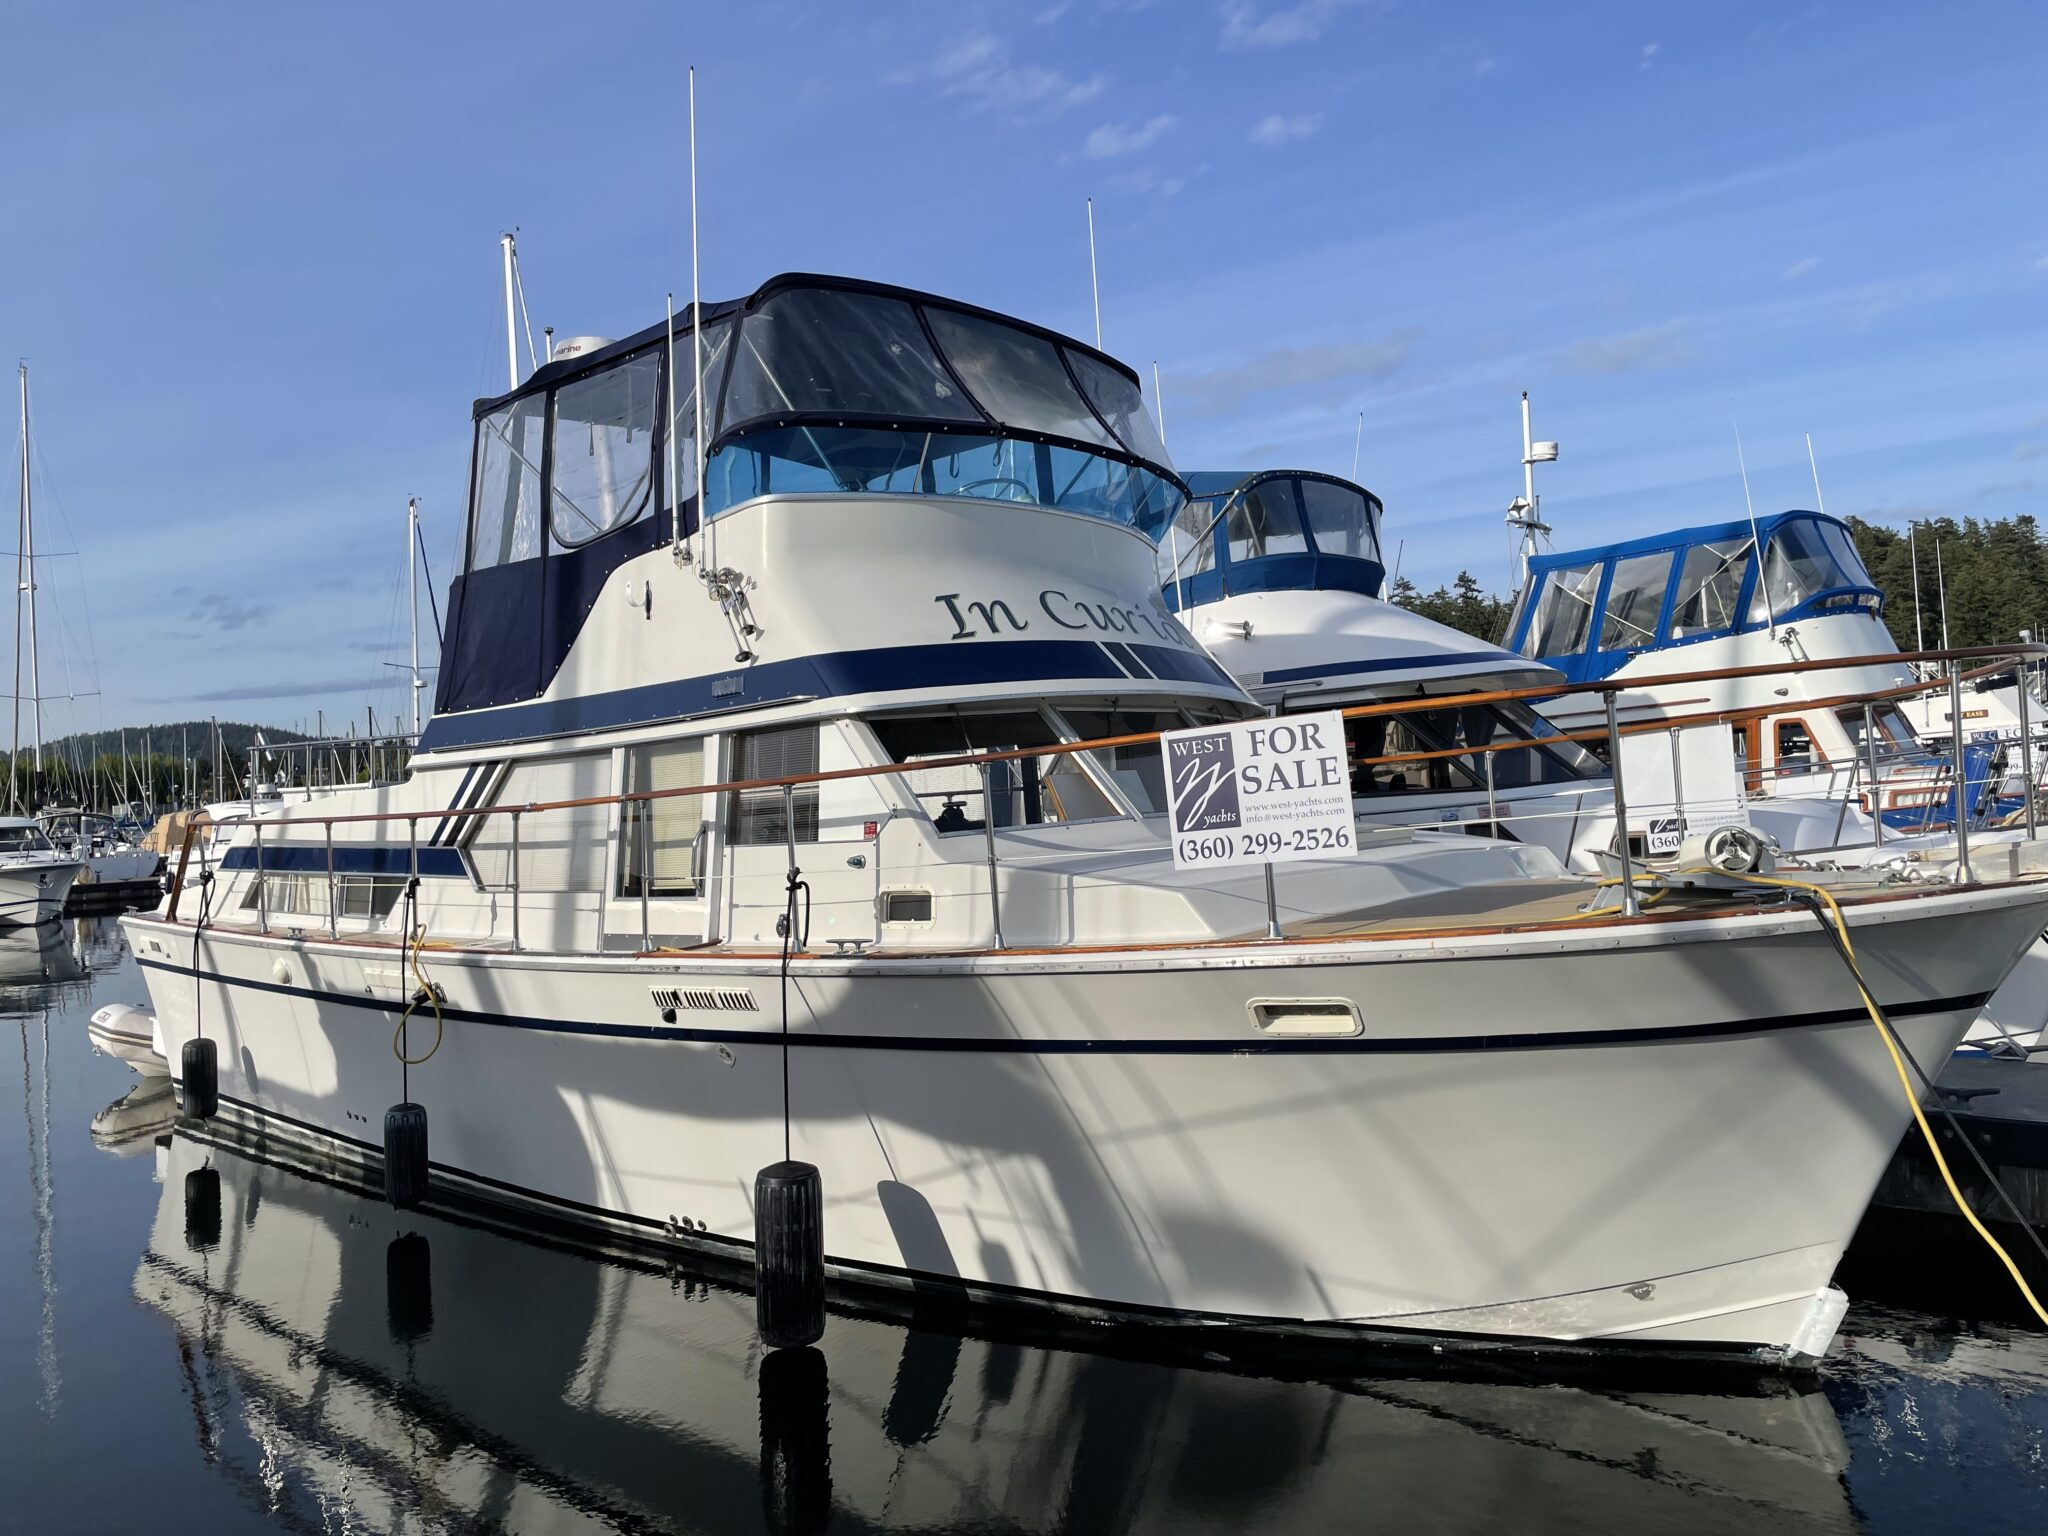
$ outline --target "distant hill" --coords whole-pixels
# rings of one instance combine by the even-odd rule
[[[125,730],[125,746],[132,759],[141,757],[146,739],[156,756],[176,759],[181,754],[181,732],[184,748],[194,756],[211,756],[213,750],[212,721],[198,720],[131,726]],[[88,761],[101,756],[121,757],[124,732],[118,729],[72,734],[44,743],[45,759],[53,755],[66,761]],[[238,760],[245,759],[259,732],[267,743],[277,744],[309,739],[302,735],[280,727],[223,721],[218,724],[226,752]]]

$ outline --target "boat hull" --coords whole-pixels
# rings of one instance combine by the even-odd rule
[[[1810,916],[1780,912],[1714,919],[1361,942],[1033,956],[801,959],[790,968],[788,1150],[824,1172],[827,1255],[843,1269],[890,1284],[947,1282],[986,1295],[1190,1317],[1818,1356],[1841,1313],[1829,1279],[1909,1118],[1904,1094],[1847,975]],[[420,966],[444,1002],[438,1047],[403,1074],[392,1044],[402,997],[418,984],[390,949],[208,929],[193,977],[190,927],[127,918],[172,1063],[200,1020],[219,1044],[223,1114],[373,1160],[386,1107],[405,1096],[428,1107],[435,1177],[443,1186],[632,1231],[742,1249],[753,1235],[752,1176],[784,1155],[781,981],[774,957],[579,957],[427,952]],[[1867,975],[1915,1057],[1936,1071],[2042,922],[2048,887],[1915,895],[1851,908]],[[1351,1000],[1362,1030],[1342,1039],[1263,1034],[1250,1020],[1254,1003],[1266,998]],[[415,1059],[436,1042],[425,1010],[407,1035]]]
[[[49,862],[0,867],[0,927],[36,926],[61,917],[65,902],[83,866],[76,863]]]

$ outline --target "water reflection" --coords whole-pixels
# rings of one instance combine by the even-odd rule
[[[202,1455],[274,1511],[369,1528],[1067,1531],[1330,1530],[1359,1522],[1437,1531],[1528,1529],[1533,1509],[1565,1528],[1854,1528],[1842,1479],[1848,1447],[1825,1395],[1777,1386],[1743,1397],[1405,1379],[1283,1380],[916,1329],[836,1312],[820,1348],[765,1357],[754,1340],[751,1298],[685,1272],[601,1257],[434,1214],[402,1214],[353,1188],[180,1132],[171,1143],[157,1219],[134,1283],[136,1297],[171,1323]]]

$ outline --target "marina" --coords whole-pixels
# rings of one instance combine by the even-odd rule
[[[0,333],[17,339],[15,617],[0,873],[0,1036],[20,1034],[21,1108],[0,1118],[0,1486],[24,1529],[376,1532],[1695,1531],[2036,1532],[2048,1509],[2048,553],[2040,522],[2039,233],[2025,223],[2038,17],[1898,15],[1431,12],[1334,0],[1058,1],[1030,14],[596,8],[575,20],[521,0],[490,19],[283,12],[23,18],[22,116],[54,136],[0,173],[28,221],[0,257]],[[1880,136],[1847,85],[1913,67]]]

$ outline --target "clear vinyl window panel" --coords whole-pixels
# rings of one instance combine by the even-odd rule
[[[995,420],[1007,426],[1106,447],[1119,446],[1075,387],[1056,345],[1043,337],[1002,324],[939,307],[929,307],[925,314],[939,343],[968,390]],[[1162,452],[1156,462],[1167,462]]]
[[[1189,579],[1215,567],[1214,523],[1217,515],[1217,503],[1212,497],[1187,501],[1160,537],[1156,558],[1159,577],[1163,586]]]
[[[1622,558],[1617,561],[1604,610],[1599,647],[1603,651],[1644,649],[1656,643],[1658,622],[1670,582],[1674,556],[1670,551]]]
[[[523,813],[518,819],[518,886],[522,893],[602,893],[610,825],[609,806],[601,804]],[[606,797],[612,793],[609,753],[594,753],[517,762],[509,768],[489,803],[494,806],[512,806]],[[463,848],[476,880],[487,890],[511,890],[513,882],[513,816],[502,813],[475,818]]]
[[[555,390],[550,518],[551,535],[559,546],[575,548],[645,516],[651,504],[654,472],[653,448],[661,372],[659,352],[643,352],[605,370]]]
[[[1785,523],[1769,540],[1764,561],[1762,579],[1749,607],[1751,622],[1764,622],[1771,617],[1782,617],[1820,593],[1843,588],[1868,587],[1873,585],[1850,539],[1839,526],[1810,519],[1799,519]]]
[[[933,351],[912,305],[901,300],[872,294],[816,289],[793,289],[774,294],[744,320],[739,329],[738,350],[724,402],[725,420],[737,426],[763,417],[843,413],[980,422],[980,413],[964,398]]]
[[[541,552],[541,494],[546,412],[544,396],[536,395],[523,398],[479,420],[468,569],[477,570],[537,557]]]
[[[661,799],[622,805],[619,896],[686,898],[700,895],[700,859],[707,795],[674,795]],[[703,742],[693,739],[626,750],[624,794],[637,794],[697,787],[705,783]]]
[[[1667,637],[1677,639],[1729,629],[1737,622],[1739,597],[1753,558],[1753,542],[1747,539],[1698,545],[1685,552]]]
[[[1381,558],[1377,535],[1377,503],[1362,494],[1328,481],[1304,479],[1297,482],[1305,509],[1308,526],[1318,553],[1377,561]]]
[[[1584,650],[1590,636],[1594,602],[1604,566],[1598,563],[1575,567],[1554,569],[1547,574],[1528,640],[1527,653],[1539,658],[1573,654]]]
[[[267,910],[269,914],[303,916],[327,919],[330,915],[330,889],[334,914],[347,919],[382,920],[395,909],[407,880],[401,875],[336,874],[331,881],[325,873],[288,873],[268,870],[251,881],[241,904],[246,911]]]
[[[1240,495],[1232,505],[1226,520],[1229,560],[1235,563],[1270,555],[1306,553],[1308,548],[1295,495],[1295,482],[1285,479],[1265,481]]]

